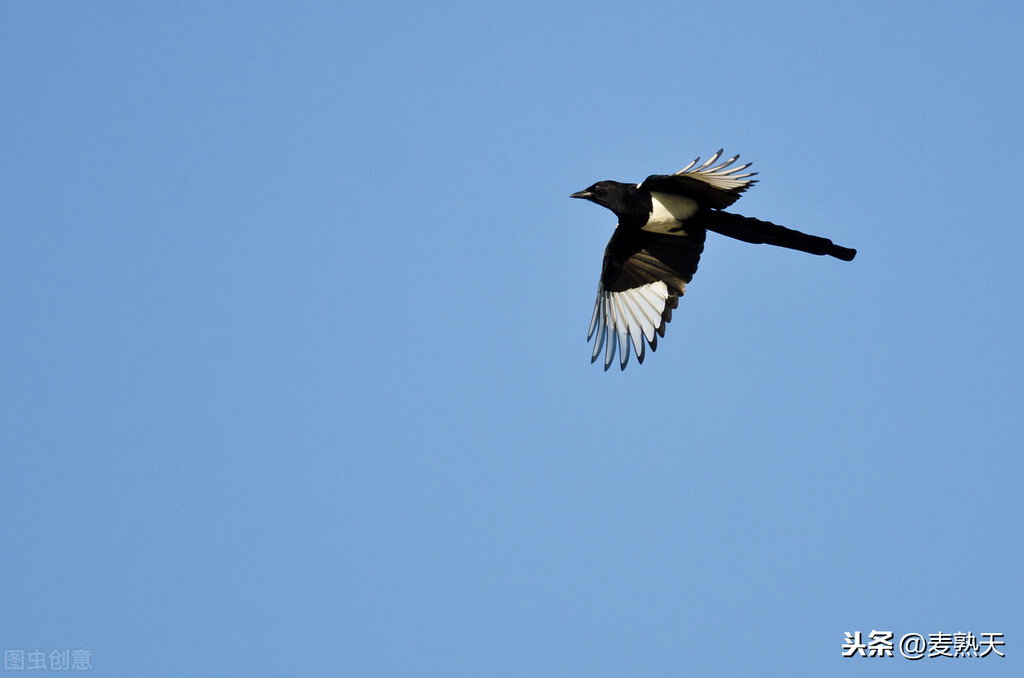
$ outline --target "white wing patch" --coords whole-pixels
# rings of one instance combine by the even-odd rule
[[[695,214],[699,207],[698,202],[689,198],[665,193],[651,191],[652,211],[647,223],[642,228],[647,231],[685,236],[686,232],[681,227],[681,222]]]
[[[628,362],[631,342],[639,362],[643,362],[645,354],[645,340],[655,350],[657,343],[657,331],[662,325],[662,318],[669,296],[668,288],[665,282],[659,281],[620,292],[608,292],[600,282],[598,293],[588,335],[588,341],[596,335],[592,358],[592,362],[596,361],[603,347],[605,351],[604,369],[608,370],[614,359],[617,344],[621,370]]]
[[[751,166],[751,162],[734,168],[727,169],[741,156],[737,155],[712,168],[723,152],[722,148],[708,160],[698,167],[694,167],[701,161],[699,157],[675,174],[688,176],[705,182],[716,188],[724,190],[743,191],[756,181],[749,178],[757,174],[753,172],[742,174],[736,174]]]

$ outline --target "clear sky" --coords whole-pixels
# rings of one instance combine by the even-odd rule
[[[1020,2],[183,3],[5,2],[0,9],[0,645],[6,662],[83,649],[96,676],[763,676],[1021,676],[1024,654],[1022,221],[1024,6]],[[591,364],[585,339],[613,214],[567,195],[603,178],[630,181],[675,170],[720,148],[753,162],[760,181],[734,208],[859,249],[853,263],[709,236],[703,260],[656,353],[622,373]],[[904,634],[1004,633],[1003,657],[903,659],[898,644]],[[895,658],[842,658],[845,633],[893,632]]]

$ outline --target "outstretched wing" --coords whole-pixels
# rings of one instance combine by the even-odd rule
[[[698,167],[699,157],[677,173],[670,175],[652,175],[639,184],[638,188],[683,196],[697,201],[700,205],[720,209],[726,208],[736,202],[741,196],[756,180],[749,178],[757,174],[753,172],[739,173],[751,166],[751,162],[732,168],[732,164],[739,159],[739,154],[713,167],[724,151],[720,150]]]
[[[697,269],[705,238],[704,228],[688,235],[669,235],[617,229],[606,248],[597,297],[588,335],[588,341],[596,336],[592,363],[605,348],[604,368],[608,371],[618,346],[620,368],[624,369],[628,361],[631,342],[639,363],[644,361],[646,344],[656,351],[658,335],[664,336],[666,324],[671,320],[671,313]]]

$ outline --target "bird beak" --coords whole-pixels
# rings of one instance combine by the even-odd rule
[[[584,190],[572,194],[568,197],[574,198],[589,199],[593,194],[586,190]]]

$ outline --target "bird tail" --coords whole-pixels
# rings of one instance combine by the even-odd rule
[[[810,235],[769,222],[716,210],[709,210],[705,215],[704,226],[708,230],[749,243],[766,244],[789,248],[816,255],[828,255],[844,261],[852,261],[856,254],[856,250],[835,245],[831,240],[822,237]]]

